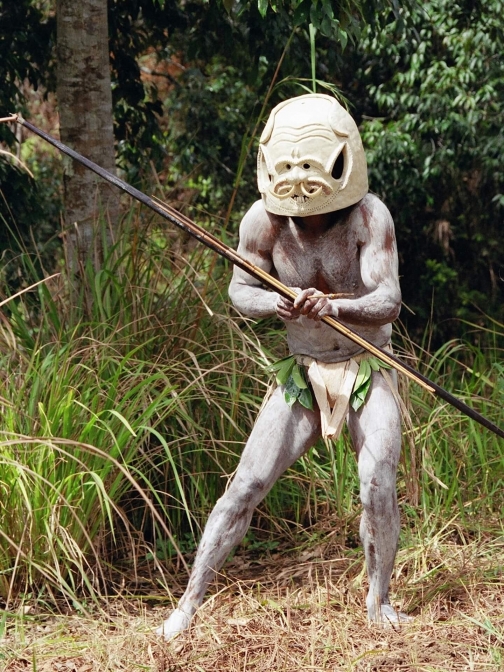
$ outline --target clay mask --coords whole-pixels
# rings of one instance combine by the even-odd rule
[[[267,210],[275,214],[291,216],[303,216],[324,213],[342,209],[356,203],[368,193],[367,166],[360,136],[354,120],[336,100],[324,94],[310,94],[286,100],[273,109],[260,139],[258,158],[258,186]]]

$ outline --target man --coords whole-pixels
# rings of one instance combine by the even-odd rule
[[[368,192],[367,167],[358,129],[349,114],[331,96],[312,94],[284,101],[273,110],[261,137],[258,161],[258,185],[263,198],[252,206],[241,223],[239,253],[298,292],[294,303],[262,287],[259,281],[235,266],[229,292],[232,302],[244,314],[257,318],[275,314],[285,323],[290,351],[306,370],[318,405],[312,410],[299,403],[287,404],[283,385],[276,389],[257,418],[233,480],[212,511],[203,534],[187,588],[176,609],[157,631],[167,639],[188,627],[191,617],[202,603],[206,589],[234,546],[243,540],[254,510],[284,471],[305,453],[322,434],[326,439],[337,435],[346,417],[356,454],[363,511],[360,529],[369,580],[366,612],[372,622],[396,622],[408,619],[390,606],[388,594],[399,534],[399,516],[396,493],[396,472],[401,446],[401,423],[393,377],[381,371],[376,361],[372,363],[370,386],[361,407],[348,405],[359,369],[359,362],[368,357],[358,346],[320,321],[322,315],[336,316],[377,346],[389,347],[393,321],[398,317],[401,300],[393,219],[381,200]]]

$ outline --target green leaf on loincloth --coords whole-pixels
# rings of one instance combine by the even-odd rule
[[[354,411],[357,411],[365,403],[366,397],[370,387],[371,383],[371,375],[358,389],[353,391],[350,398],[350,404]]]
[[[298,395],[297,401],[304,407],[310,410],[314,411],[313,402],[313,396],[311,391],[309,387],[300,390],[299,397]]]
[[[292,407],[296,401],[299,395],[299,389],[292,379],[292,376],[289,377],[285,384],[284,398],[288,406]]]
[[[374,371],[378,371],[381,369],[391,369],[390,365],[375,357],[369,357],[367,360]]]
[[[312,392],[308,385],[303,367],[295,363],[292,369],[291,374],[286,382],[285,389],[285,399],[289,406],[291,406],[297,401],[304,407],[310,410],[313,410],[313,399]]]
[[[290,355],[266,367],[266,371],[271,373],[276,372],[276,384],[285,386],[284,397],[287,404],[291,407],[297,401],[304,407],[313,411],[313,399],[312,392],[309,386],[303,366],[296,364],[295,356]]]
[[[374,357],[368,357],[360,362],[359,370],[355,381],[352,393],[350,397],[350,404],[353,410],[356,411],[364,404],[370,388],[372,371],[380,371],[380,369],[391,369],[389,365]]]
[[[291,374],[293,368],[295,364],[295,360],[294,356],[290,356],[289,358],[285,358],[282,363],[280,367],[277,371],[276,380],[277,384],[282,385],[286,384]]]
[[[367,360],[372,370],[377,371],[379,371],[380,367],[380,365],[377,359],[373,357]]]
[[[356,392],[370,379],[371,375],[371,367],[369,362],[367,359],[363,359],[360,364],[357,376],[353,388],[354,392]]]
[[[304,369],[302,368],[296,363],[293,368],[291,372],[291,376],[298,388],[303,389],[308,389],[308,384],[305,378]]]
[[[276,372],[283,367],[283,366],[287,361],[291,361],[295,360],[293,355],[289,355],[285,357],[278,360],[267,366],[266,366],[264,370],[269,373]]]

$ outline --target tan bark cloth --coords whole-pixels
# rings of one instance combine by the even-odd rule
[[[348,360],[334,363],[324,363],[307,356],[297,356],[297,364],[307,367],[307,374],[320,410],[322,438],[327,439],[337,439],[341,433],[349,408],[350,397],[352,393],[361,361],[369,357],[369,353],[363,353]],[[386,379],[390,386],[392,382],[388,375]],[[388,344],[384,349],[391,350]]]

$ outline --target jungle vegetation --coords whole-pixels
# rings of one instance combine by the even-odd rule
[[[66,604],[81,610],[104,594],[124,590],[124,576],[150,576],[150,586],[171,597],[174,576],[189,561],[205,519],[233,470],[270,381],[264,367],[286,353],[281,326],[274,320],[250,321],[235,313],[228,300],[229,265],[125,198],[120,199],[121,216],[110,221],[93,195],[101,259],[87,255],[73,268],[64,245],[73,227],[65,217],[63,161],[56,153],[14,126],[0,123],[0,599],[5,613],[37,594],[45,605]],[[457,0],[432,2],[358,1],[109,0],[107,4],[115,168],[126,180],[176,206],[231,245],[236,245],[239,220],[256,197],[254,149],[270,108],[284,98],[312,90],[333,92],[347,105],[359,124],[368,158],[371,189],[386,202],[396,223],[404,306],[394,337],[396,350],[421,371],[502,426],[504,382],[502,358],[504,248],[501,243],[504,197],[503,134],[502,1]],[[410,548],[445,531],[464,530],[463,541],[502,538],[504,450],[501,440],[403,380],[401,391],[412,417],[404,429],[404,454],[399,481],[402,509],[408,521],[403,541]],[[357,546],[358,479],[347,435],[334,444],[319,444],[283,477],[258,510],[244,546],[267,553],[283,538],[307,548],[317,537],[316,524],[334,519],[342,549]],[[0,0],[0,117],[16,111],[53,134],[58,133],[58,66],[57,13],[64,0]],[[407,561],[412,584],[432,572],[412,555]],[[22,295],[15,294],[56,271],[61,275]]]

